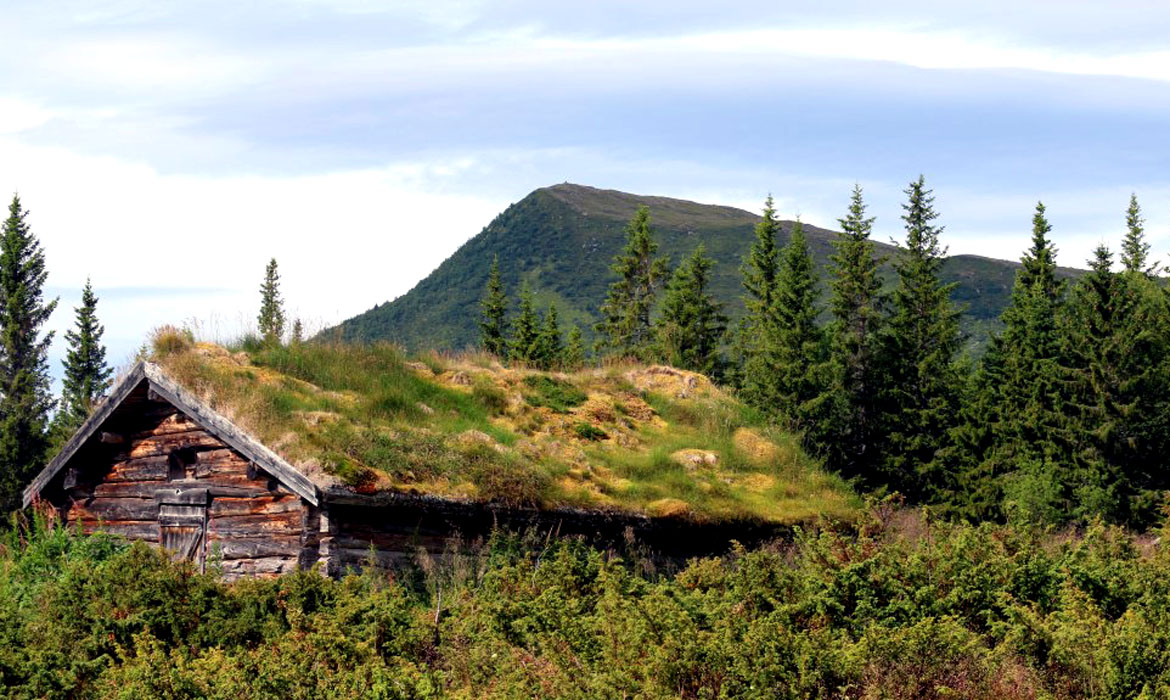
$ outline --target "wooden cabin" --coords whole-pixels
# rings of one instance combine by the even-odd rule
[[[765,524],[695,524],[634,514],[565,509],[540,510],[400,493],[361,493],[313,478],[284,459],[181,386],[156,364],[142,361],[116,383],[108,397],[24,492],[24,503],[54,511],[64,521],[159,545],[204,569],[214,565],[227,579],[253,575],[272,575],[316,567],[330,576],[370,562],[388,568],[415,558],[420,550],[441,553],[454,537],[470,542],[487,534],[493,527],[534,528],[551,534],[587,536],[595,544],[618,547],[635,540],[644,548],[676,560],[695,555],[724,552],[732,538],[748,544],[783,534],[787,529]]]

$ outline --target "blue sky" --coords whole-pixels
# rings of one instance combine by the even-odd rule
[[[20,192],[48,255],[52,291],[62,299],[53,327],[66,328],[86,275],[93,276],[115,363],[126,360],[152,326],[188,322],[210,337],[228,337],[251,325],[260,275],[269,256],[280,260],[288,306],[312,327],[328,325],[405,292],[501,210],[536,187],[565,181],[756,208],[773,192],[783,214],[830,227],[843,210],[853,182],[863,184],[882,239],[898,236],[901,189],[921,172],[934,188],[951,250],[1015,259],[1026,244],[1031,209],[1039,198],[1048,205],[1062,264],[1080,265],[1098,241],[1115,242],[1130,191],[1143,202],[1156,255],[1170,254],[1170,11],[1160,3],[981,2],[792,3],[371,1],[351,0],[24,2],[7,2],[0,37],[0,189]]]

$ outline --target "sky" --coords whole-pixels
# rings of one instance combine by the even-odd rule
[[[278,258],[287,308],[310,329],[321,329],[404,293],[509,205],[537,187],[567,182],[758,209],[771,192],[782,215],[833,228],[855,182],[864,188],[880,241],[899,237],[902,190],[921,173],[934,190],[950,251],[1015,259],[1027,245],[1031,213],[1038,199],[1046,203],[1061,264],[1079,267],[1099,242],[1117,246],[1131,192],[1142,202],[1155,255],[1170,263],[1170,12],[1162,2],[832,2],[537,1],[523,0],[202,0],[8,0],[0,30],[0,194],[19,193],[47,256],[48,294],[61,300],[50,324],[59,336],[71,325],[84,281],[92,278],[113,364],[125,364],[158,324],[187,324],[204,338],[227,340],[253,326],[265,262]],[[55,368],[65,350],[59,337],[51,352]]]

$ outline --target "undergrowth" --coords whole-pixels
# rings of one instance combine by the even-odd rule
[[[696,559],[674,574],[657,573],[644,561],[542,533],[495,533],[478,547],[451,543],[443,554],[424,554],[391,574],[373,569],[334,581],[311,572],[226,584],[143,544],[127,545],[105,536],[82,536],[41,523],[16,525],[0,545],[0,696],[18,698],[308,698],[559,697],[916,699],[1159,698],[1170,694],[1170,560],[1165,545],[1096,524],[1076,536],[1008,526],[945,524],[880,505],[864,513],[855,529],[819,528],[798,532],[794,540],[753,551],[734,546],[724,556]]]

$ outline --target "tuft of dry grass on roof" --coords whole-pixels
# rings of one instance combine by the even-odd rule
[[[314,478],[365,493],[389,490],[544,507],[575,507],[707,520],[757,520],[791,524],[820,517],[851,519],[859,500],[839,479],[821,470],[800,448],[798,439],[777,429],[701,375],[667,367],[618,364],[571,373],[543,372],[503,367],[490,356],[430,354],[411,358],[390,344],[357,345],[312,343],[267,347],[251,342],[231,349],[205,343],[156,343],[155,361],[182,384]]]

